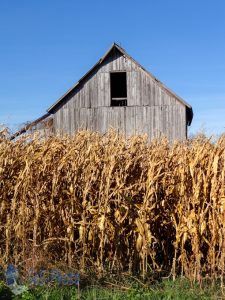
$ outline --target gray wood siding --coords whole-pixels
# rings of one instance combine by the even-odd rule
[[[186,138],[186,107],[167,91],[161,87],[159,83],[138,65],[130,59],[116,51],[107,58],[101,66],[90,75],[85,80],[63,103],[54,113],[54,126],[56,133],[63,134],[73,134],[80,129],[88,129],[104,133],[108,128],[112,127],[117,129],[124,133],[126,137],[135,134],[148,134],[150,139],[164,135],[168,137],[170,141],[178,140]],[[110,107],[110,73],[116,71],[127,71],[127,107]]]

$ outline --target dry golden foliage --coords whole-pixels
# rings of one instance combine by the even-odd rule
[[[110,271],[124,270],[146,274],[148,270],[167,270],[174,277],[178,274],[183,274],[190,278],[198,280],[207,275],[214,280],[220,275],[223,283],[225,252],[225,199],[224,195],[225,171],[225,136],[221,136],[216,143],[204,137],[197,137],[191,140],[170,145],[166,140],[154,141],[149,144],[145,136],[136,136],[126,139],[112,131],[104,135],[82,131],[71,137],[50,137],[45,140],[25,138],[12,142],[2,134],[0,140],[0,258],[3,263],[11,261],[17,264],[26,262],[30,259],[34,265],[40,259],[39,254],[47,257],[52,263],[63,262],[82,270],[91,267],[99,271],[106,269]]]

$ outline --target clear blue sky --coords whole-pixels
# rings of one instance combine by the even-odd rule
[[[166,85],[192,105],[194,112],[194,120],[189,132],[194,133],[205,128],[208,134],[218,134],[224,131],[225,125],[225,0],[138,0],[91,1],[61,0],[40,0],[36,1],[26,0],[0,0],[0,122],[7,125],[11,128],[17,128],[24,122],[33,120],[45,113],[46,109],[81,77],[104,53],[114,41],[118,43],[132,56]]]

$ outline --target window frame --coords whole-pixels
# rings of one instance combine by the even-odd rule
[[[128,101],[127,92],[127,71],[123,70],[118,70],[120,71],[115,70],[117,71],[112,71],[110,72],[110,107],[126,107],[127,105],[127,99]],[[111,74],[115,74],[116,73],[124,73],[126,78],[126,97],[112,97],[112,81],[111,76],[112,76]],[[120,105],[113,105],[113,101],[118,101],[119,104]],[[121,102],[120,104],[119,102],[120,100]]]

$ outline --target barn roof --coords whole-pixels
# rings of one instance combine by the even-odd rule
[[[110,48],[100,59],[82,78],[78,81],[63,95],[54,103],[48,108],[47,112],[49,113],[53,113],[56,108],[63,102],[66,97],[67,96],[77,88],[87,77],[101,65],[114,49],[116,49],[123,55],[134,62],[137,65],[149,76],[163,89],[174,97],[187,108],[187,125],[190,125],[192,121],[193,115],[193,111],[191,105],[189,104],[171,90],[167,87],[161,82],[152,74],[148,71],[141,65],[135,60],[121,47],[118,44],[114,43],[113,44]]]
[[[31,122],[29,122],[24,126],[13,134],[11,135],[10,139],[12,140],[21,135],[25,133],[41,122],[45,120],[51,116],[51,114],[47,112],[47,113],[38,118]]]

